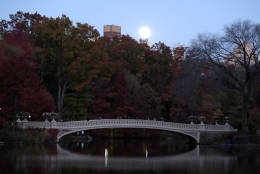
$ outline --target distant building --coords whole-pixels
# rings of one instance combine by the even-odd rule
[[[111,25],[104,25],[104,37],[110,37],[108,38],[116,37],[120,37],[121,35],[121,26]]]
[[[173,53],[174,51],[174,58],[177,60],[184,60],[185,48],[186,50],[186,48],[182,46],[177,46],[179,47],[174,48]]]
[[[239,46],[233,50],[233,51],[226,60],[229,63],[227,64],[241,65],[240,61],[243,65],[244,64],[254,65],[258,59],[258,51],[252,52],[253,46],[251,43],[247,43],[243,46],[246,48]],[[244,60],[244,53],[246,53],[246,60]],[[251,56],[251,59],[248,58]]]
[[[140,39],[140,43],[143,44],[147,44],[148,46],[148,39]]]

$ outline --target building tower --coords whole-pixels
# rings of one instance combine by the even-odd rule
[[[121,35],[121,26],[111,25],[104,25],[104,37],[107,37],[111,38],[116,37],[120,37]]]
[[[174,48],[173,53],[174,51],[174,58],[177,60],[184,60],[185,55],[184,57],[185,51],[185,47],[181,46],[177,46],[179,47]]]

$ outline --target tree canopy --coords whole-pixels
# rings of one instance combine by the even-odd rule
[[[155,119],[182,122],[188,122],[189,115],[205,116],[207,122],[213,122],[215,116],[222,118],[226,116],[232,116],[232,123],[237,127],[243,125],[255,130],[260,127],[260,114],[259,91],[260,81],[259,68],[260,34],[259,24],[255,24],[249,21],[240,21],[225,27],[224,34],[220,35],[201,34],[192,43],[190,47],[179,46],[174,49],[161,42],[150,45],[146,42],[138,42],[130,36],[124,35],[111,38],[101,37],[96,28],[86,23],[74,23],[65,15],[56,18],[48,17],[43,15],[18,12],[10,16],[10,20],[0,20],[0,34],[5,39],[0,41],[0,109],[1,120],[13,120],[16,114],[22,111],[31,113],[34,120],[41,119],[40,113],[58,111],[59,119],[66,120],[95,119],[99,117],[108,118],[132,118]]]

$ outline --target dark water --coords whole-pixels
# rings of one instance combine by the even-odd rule
[[[11,173],[17,173],[21,174],[25,173],[38,174],[70,173],[77,174],[85,173],[86,174],[100,174],[121,173],[125,174],[132,173],[138,174],[153,173],[178,174],[194,174],[198,173],[213,174],[221,174],[232,173],[236,174],[245,173],[255,173],[260,174],[260,146],[192,146],[177,144],[169,140],[118,140],[101,140],[88,143],[76,142],[61,146],[44,146],[40,145],[36,146],[27,146],[23,145],[19,146],[4,145],[0,146],[0,174]]]

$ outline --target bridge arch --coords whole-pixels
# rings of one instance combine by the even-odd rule
[[[166,131],[174,133],[178,133],[178,134],[186,136],[194,140],[198,145],[200,141],[200,132],[188,131],[175,130],[171,130],[164,128],[160,128],[142,127],[130,127],[132,126],[127,127],[123,127],[117,126],[119,127],[112,127],[114,128],[103,126],[105,127],[93,128],[83,128],[71,130],[63,131],[59,132],[57,136],[57,142],[59,142],[61,138],[65,136],[76,132],[83,131],[91,130],[108,129],[146,129],[155,130]]]

